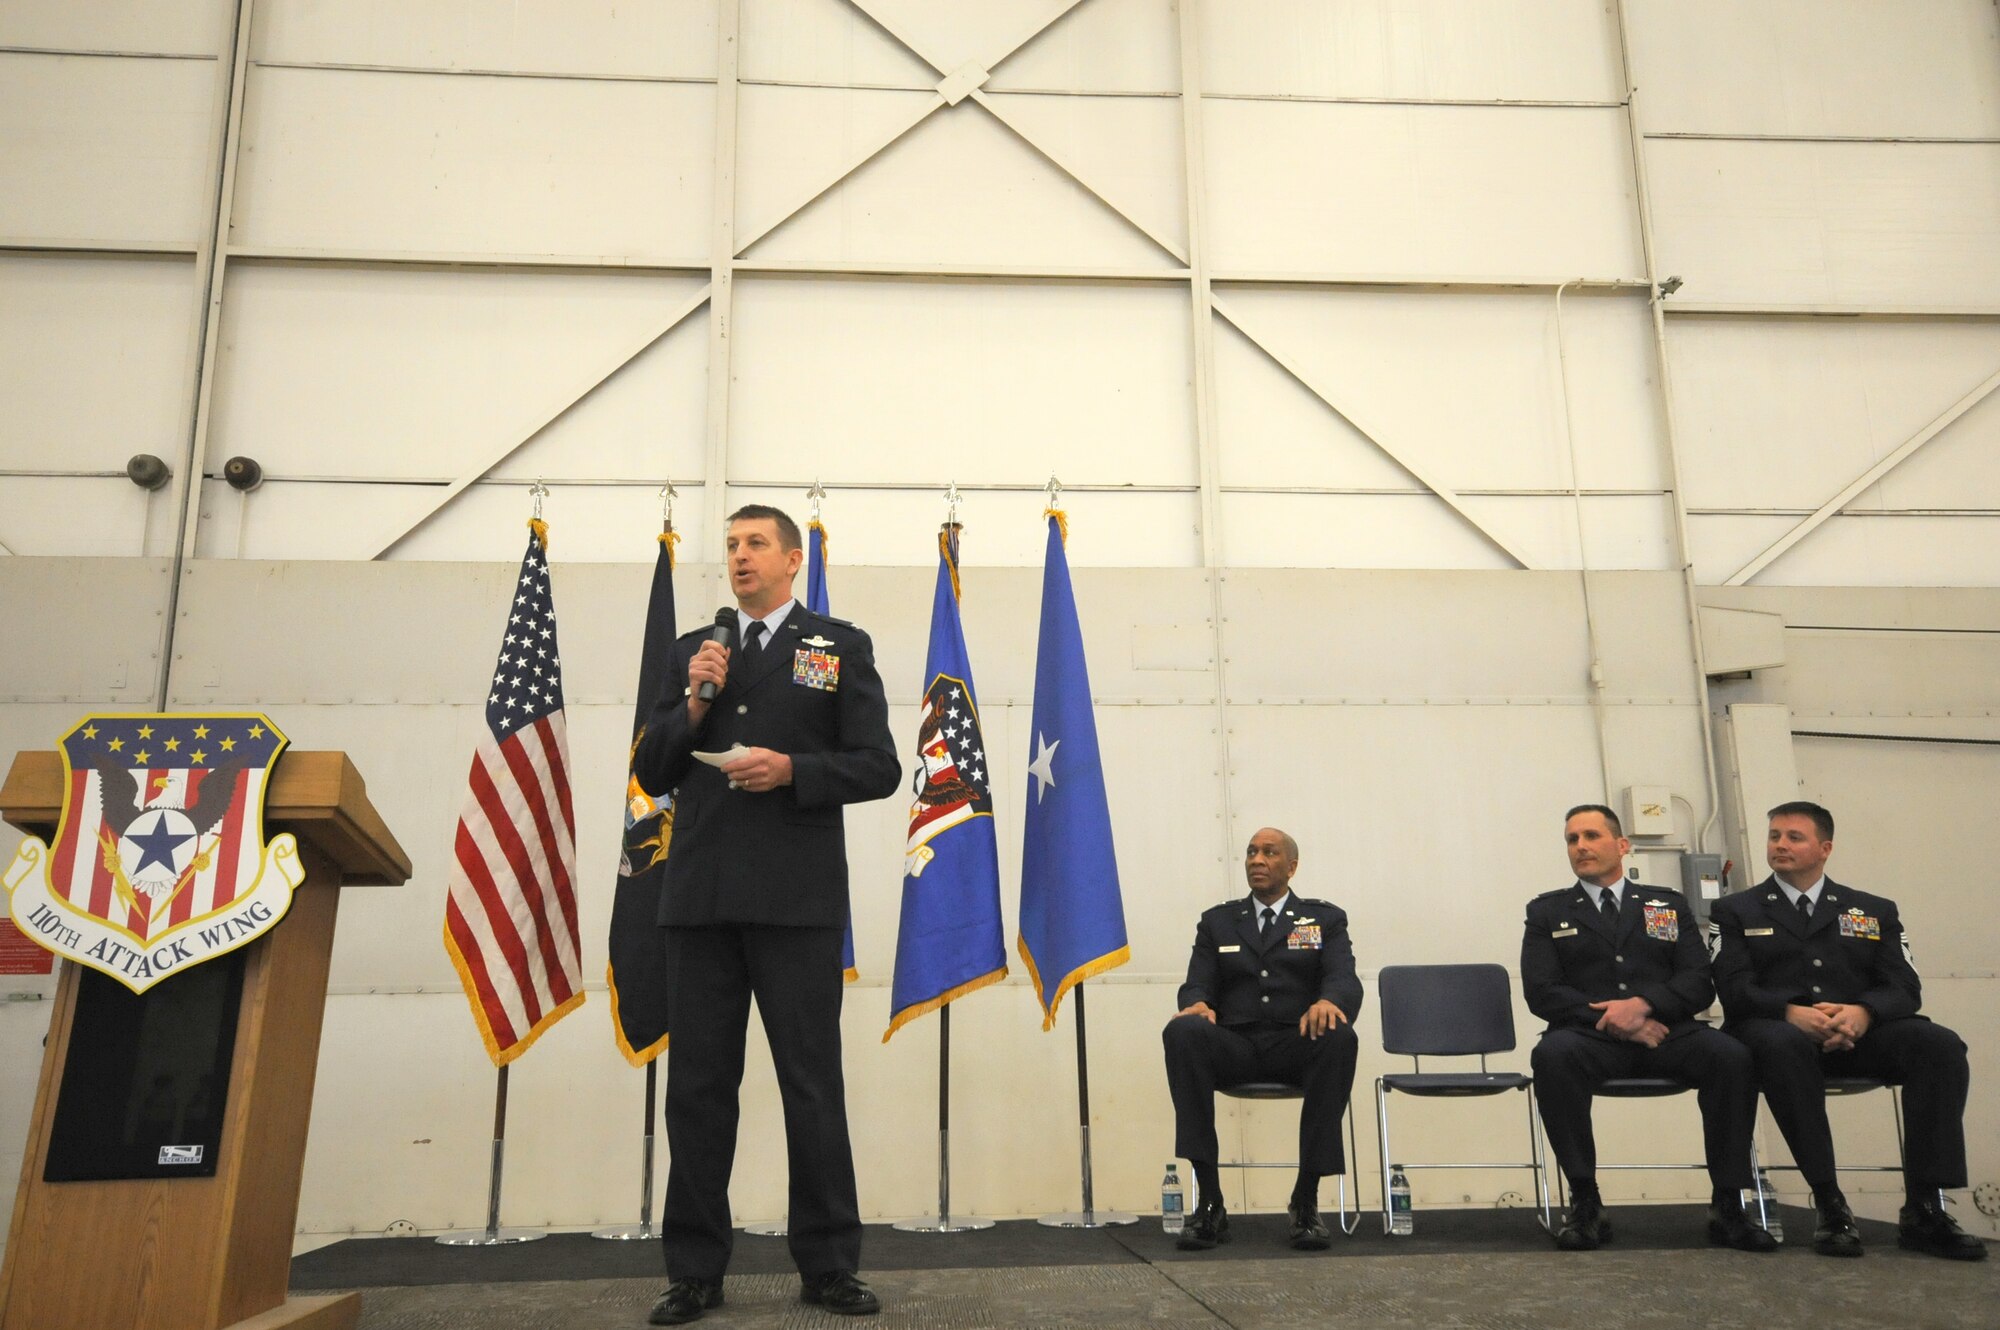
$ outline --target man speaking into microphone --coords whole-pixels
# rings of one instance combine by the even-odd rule
[[[652,1309],[653,1324],[683,1324],[720,1305],[733,1236],[728,1187],[735,1155],[748,1009],[754,994],[770,1045],[783,1105],[790,1179],[787,1241],[802,1281],[801,1300],[843,1315],[878,1312],[878,1298],[857,1277],[861,1235],[841,1064],[842,941],[849,905],[842,806],[889,796],[901,783],[883,689],[867,634],[848,622],[812,613],[792,598],[791,586],[804,558],[800,528],[778,508],[749,504],[730,516],[726,567],[737,608],[679,639],[634,755],[633,770],[646,789],[675,789],[674,822],[659,913],[669,967],[667,1129],[672,1157],[661,1230],[670,1285]]]

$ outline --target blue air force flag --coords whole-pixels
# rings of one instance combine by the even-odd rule
[[[1061,997],[1074,985],[1124,963],[1129,956],[1111,827],[1082,640],[1064,547],[1066,527],[1063,513],[1050,509],[1026,796],[1018,946],[1044,1011],[1044,1030],[1052,1028]]]
[[[927,681],[919,720],[918,765],[909,823],[892,994],[892,1017],[884,1042],[906,1023],[1007,975],[988,758],[959,614],[956,533],[950,526],[939,535],[940,554],[925,675]]]

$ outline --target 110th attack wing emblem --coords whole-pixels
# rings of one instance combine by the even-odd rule
[[[262,714],[169,714],[94,715],[77,724],[59,743],[64,769],[63,805],[53,844],[29,837],[0,875],[18,928],[58,955],[102,971],[138,993],[183,968],[246,945],[282,919],[303,876],[295,838],[286,833],[264,840],[263,811],[270,770],[288,741]]]

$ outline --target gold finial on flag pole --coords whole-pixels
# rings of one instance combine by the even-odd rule
[[[543,501],[551,492],[544,482],[538,478],[531,487],[530,492],[532,499],[532,508],[531,519],[538,521],[543,519]]]
[[[826,491],[817,477],[808,491],[808,497],[810,505],[809,523],[819,523],[821,519],[821,504],[826,495]]]
[[[673,511],[678,491],[669,479],[658,491],[658,496],[662,502],[662,510],[663,530],[671,532]]]
[[[958,512],[962,497],[954,481],[949,483],[945,493],[947,505],[946,526],[954,528],[958,526]]]

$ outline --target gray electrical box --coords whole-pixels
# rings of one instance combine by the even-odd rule
[[[1708,916],[1711,904],[1721,896],[1723,888],[1723,856],[1712,854],[1688,853],[1680,856],[1681,882],[1682,892],[1695,907],[1698,915],[1705,921]]]

